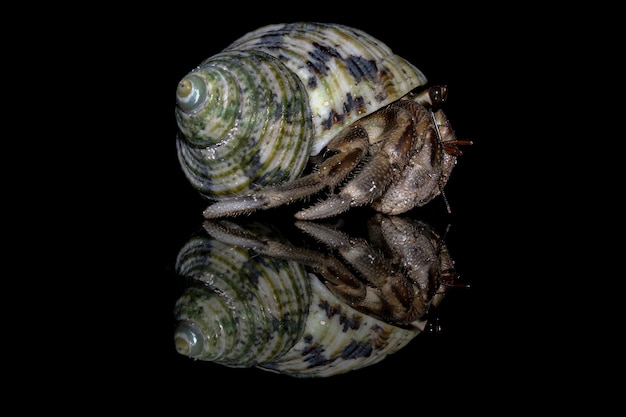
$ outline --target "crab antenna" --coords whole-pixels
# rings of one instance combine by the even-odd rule
[[[452,213],[451,207],[444,191],[442,186],[440,184],[439,187],[440,193],[446,206],[447,213],[450,214]]]

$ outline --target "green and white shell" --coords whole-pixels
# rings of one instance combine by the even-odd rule
[[[175,331],[175,341],[177,352],[196,359],[214,362],[233,367],[251,367],[258,364],[277,360],[288,351],[299,338],[305,323],[310,297],[307,271],[298,263],[273,258],[254,256],[246,249],[225,243],[203,235],[198,235],[191,238],[179,253],[176,264],[177,273],[195,281],[195,285],[189,285],[176,302],[175,315],[178,324]],[[257,232],[269,233],[265,226],[257,225]]]
[[[177,300],[173,310],[177,324],[174,333],[176,351],[191,358],[235,368],[254,367],[299,378],[326,377],[341,374],[375,364],[402,348],[424,330],[427,321],[421,321],[414,326],[402,327],[393,325],[358,311],[334,295],[315,275],[308,273],[301,264],[259,254],[248,249],[202,234],[197,234],[180,250],[176,265],[177,273],[193,281]],[[256,222],[247,225],[247,230],[267,239],[281,239],[276,230]]]
[[[177,144],[180,163],[187,178],[204,197],[214,200],[223,197],[246,194],[257,188],[298,178],[305,169],[310,156],[319,154],[333,136],[348,125],[398,99],[427,82],[426,77],[415,66],[393,53],[388,46],[360,30],[337,24],[300,22],[265,26],[246,34],[219,53],[205,60],[179,82],[176,94],[176,116],[179,129]]]

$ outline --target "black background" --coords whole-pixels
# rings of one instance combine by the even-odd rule
[[[511,139],[503,129],[503,109],[521,86],[506,80],[519,63],[513,57],[518,38],[502,39],[496,34],[509,23],[503,21],[464,23],[460,26],[450,20],[445,6],[418,15],[395,4],[394,10],[379,10],[369,22],[354,17],[315,14],[315,18],[359,27],[379,39],[420,68],[433,84],[447,83],[450,93],[445,110],[458,136],[475,142],[459,160],[445,191],[453,211],[449,216],[441,199],[408,214],[439,226],[440,232],[450,223],[447,242],[460,274],[470,285],[470,289],[452,291],[442,307],[440,320],[443,328],[440,334],[422,334],[401,351],[369,368],[322,380],[299,380],[254,369],[231,369],[209,363],[194,362],[175,353],[171,342],[171,305],[181,287],[172,273],[172,263],[177,250],[202,219],[198,216],[205,205],[185,182],[175,160],[173,142],[164,137],[160,139],[163,155],[160,163],[168,167],[167,192],[158,197],[168,205],[160,209],[164,215],[162,255],[159,259],[163,296],[155,321],[162,325],[154,336],[156,348],[162,351],[162,364],[167,364],[172,393],[206,392],[209,396],[238,392],[253,397],[255,405],[268,400],[267,411],[283,406],[281,398],[292,397],[323,412],[334,402],[364,405],[364,410],[380,402],[394,409],[393,403],[429,402],[429,397],[463,398],[470,391],[475,399],[499,387],[497,380],[507,380],[524,368],[523,360],[510,352],[526,340],[513,328],[524,325],[509,315],[517,308],[509,305],[513,291],[524,290],[524,285],[515,286],[515,267],[509,261],[514,249],[505,243],[516,232],[505,214],[513,202],[503,188],[502,182],[507,181],[506,190],[514,188],[505,162]],[[199,27],[185,31],[184,41],[178,43],[169,84],[172,91],[178,80],[201,61],[246,32],[267,23],[314,17],[305,14],[282,17],[278,14],[272,18],[248,20],[226,27]],[[290,220],[283,213],[272,220],[279,225]],[[271,214],[263,216],[272,221]],[[441,402],[444,410],[449,404]]]
[[[174,406],[186,413],[248,412],[292,414],[310,410],[317,414],[361,413],[379,407],[385,413],[441,412],[471,408],[482,411],[501,407],[493,401],[504,400],[508,407],[534,407],[528,399],[551,396],[551,382],[557,378],[559,353],[543,340],[547,328],[555,329],[545,313],[551,302],[538,280],[555,278],[550,254],[542,249],[553,233],[534,221],[557,219],[557,208],[549,204],[533,204],[555,189],[541,177],[547,146],[528,143],[539,131],[529,105],[550,96],[532,75],[542,71],[550,82],[551,72],[528,33],[540,33],[551,26],[550,16],[530,10],[454,5],[449,2],[364,5],[325,4],[296,5],[225,5],[226,13],[208,4],[181,2],[162,10],[157,20],[146,15],[121,16],[98,27],[101,37],[81,49],[92,58],[84,67],[73,67],[73,76],[93,69],[85,81],[98,82],[98,99],[107,100],[96,118],[89,104],[74,105],[89,114],[88,129],[67,123],[64,129],[84,138],[102,136],[98,143],[71,147],[81,155],[77,168],[51,161],[41,152],[43,176],[61,174],[52,187],[39,189],[34,216],[47,222],[37,223],[29,237],[45,244],[44,258],[60,270],[64,296],[49,310],[59,314],[45,337],[54,348],[53,360],[37,361],[44,382],[66,372],[81,395],[97,406],[151,410]],[[331,378],[301,380],[256,369],[233,369],[184,357],[175,352],[173,341],[173,306],[184,285],[174,272],[175,255],[200,224],[205,203],[186,181],[176,159],[174,97],[177,82],[195,66],[247,32],[266,24],[301,20],[334,22],[354,26],[376,37],[421,69],[432,84],[447,84],[450,94],[444,109],[459,138],[474,141],[464,149],[445,191],[453,213],[448,214],[441,198],[407,215],[435,224],[440,232],[451,225],[445,241],[467,288],[450,292],[440,311],[441,333],[422,333],[405,348],[374,366]],[[264,218],[279,225],[290,220],[284,215],[264,214]],[[518,381],[531,376],[536,383],[521,388]],[[552,365],[538,366],[538,356]]]

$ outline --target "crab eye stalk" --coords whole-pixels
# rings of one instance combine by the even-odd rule
[[[435,87],[428,90],[430,95],[430,100],[433,107],[439,107],[445,103],[447,99],[448,92],[448,88],[444,85],[440,85]]]

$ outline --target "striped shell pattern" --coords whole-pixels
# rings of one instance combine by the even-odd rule
[[[334,135],[350,124],[400,98],[416,88],[426,84],[426,77],[414,66],[394,53],[383,43],[360,30],[337,24],[299,22],[265,26],[246,34],[217,54],[202,62],[179,82],[176,95],[176,117],[179,128],[177,147],[180,163],[188,180],[206,198],[212,200],[244,194],[267,185],[294,180],[302,174],[311,156],[318,155]]]

